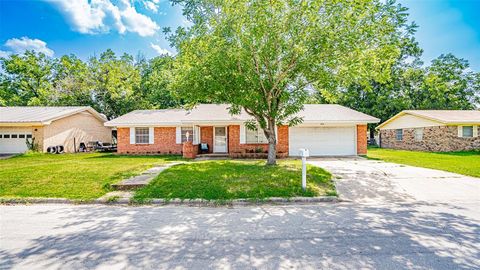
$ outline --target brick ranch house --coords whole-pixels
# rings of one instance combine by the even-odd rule
[[[118,152],[124,154],[182,154],[187,157],[194,157],[198,152],[198,144],[207,143],[209,153],[220,153],[234,157],[244,157],[250,153],[266,152],[268,148],[267,142],[262,130],[250,130],[245,127],[245,122],[253,118],[242,111],[241,115],[230,115],[226,104],[201,104],[191,110],[177,109],[153,110],[136,110],[105,123],[105,126],[117,129]],[[367,123],[379,123],[379,119],[339,105],[306,104],[299,116],[303,117],[303,123],[295,127],[277,126],[277,151],[279,157],[297,156],[300,148],[308,148],[312,156],[330,156],[363,155],[367,153]]]
[[[480,111],[472,110],[405,110],[392,117],[377,127],[380,132],[380,146],[384,148],[424,151],[445,152],[452,151],[475,150],[480,149],[480,139],[479,135],[480,119]]]

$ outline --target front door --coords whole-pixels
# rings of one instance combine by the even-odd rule
[[[214,127],[214,143],[213,152],[218,153],[226,153],[227,151],[227,131],[226,127]]]

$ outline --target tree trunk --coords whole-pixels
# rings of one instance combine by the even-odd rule
[[[269,120],[268,123],[266,134],[269,145],[268,148],[268,152],[267,165],[276,165],[276,152],[277,154],[276,147],[276,140],[275,125],[275,121],[273,120]]]

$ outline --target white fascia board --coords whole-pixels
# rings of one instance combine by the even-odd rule
[[[0,125],[0,127],[18,127],[35,126],[43,126],[48,125],[51,123],[49,122],[1,122]]]
[[[200,120],[202,121],[181,121],[182,125],[188,125],[193,126],[191,125],[206,126],[220,126],[237,125],[247,122],[243,120],[227,121],[218,121],[204,120],[206,121]]]
[[[376,123],[378,122],[374,122],[365,120],[366,121],[305,121],[295,126],[344,126],[361,125],[365,125],[369,123]]]
[[[182,125],[182,124],[178,122],[164,123],[158,123],[160,124],[152,123],[108,123],[108,122],[104,124],[104,126],[109,127],[125,128],[128,127],[171,127],[178,126]]]

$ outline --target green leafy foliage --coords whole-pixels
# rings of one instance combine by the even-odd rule
[[[181,99],[177,100],[167,86],[169,81],[172,58],[167,56],[158,57],[148,60],[135,60],[131,55],[125,54],[119,57],[111,50],[107,50],[96,57],[92,57],[87,61],[83,61],[74,55],[65,55],[59,58],[50,58],[41,53],[29,51],[22,55],[13,55],[0,59],[2,70],[0,74],[0,106],[91,106],[111,119],[136,109],[165,108],[181,105]]]
[[[270,1],[208,0],[204,1],[178,0],[174,3],[184,5],[184,15],[194,23],[190,28],[180,28],[169,37],[179,52],[175,60],[172,85],[189,103],[208,102],[232,104],[231,113],[239,113],[242,108],[255,119],[263,130],[269,142],[269,164],[275,164],[276,140],[275,125],[280,124],[296,125],[302,121],[296,114],[302,109],[310,87],[332,91],[340,86],[357,82],[366,85],[372,79],[383,82],[388,80],[390,67],[400,55],[400,43],[410,35],[406,9],[390,1],[362,0],[353,2],[332,0],[314,1],[288,0]]]

